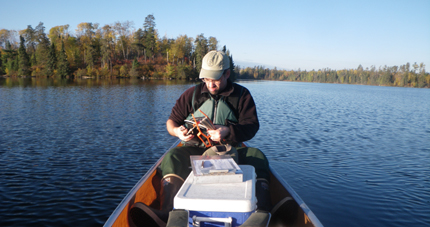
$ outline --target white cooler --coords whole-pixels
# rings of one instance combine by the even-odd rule
[[[243,173],[231,175],[220,175],[194,176],[192,171],[177,194],[174,199],[174,209],[184,209],[189,211],[189,224],[196,221],[200,222],[200,226],[224,226],[225,224],[221,222],[213,222],[208,220],[208,217],[214,220],[229,220],[230,217],[232,226],[238,226],[245,222],[251,214],[255,212],[256,206],[255,186],[256,176],[254,167],[247,165],[238,165]]]

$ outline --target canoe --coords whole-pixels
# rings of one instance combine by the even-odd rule
[[[278,226],[312,227],[321,227],[323,226],[319,220],[294,190],[271,166],[270,168],[271,173],[270,180],[270,191],[272,203],[275,207],[279,204],[286,200],[289,200],[289,207],[283,209],[284,214],[275,217],[271,216],[273,222],[274,219],[282,219],[282,225],[275,225]],[[160,188],[160,184],[162,177],[159,168],[158,168],[165,154],[148,170],[148,171],[129,192],[113,212],[104,225],[105,227],[134,226],[131,222],[128,212],[134,203],[140,202],[157,209],[159,206],[157,195]],[[180,140],[178,140],[167,150],[180,145]]]

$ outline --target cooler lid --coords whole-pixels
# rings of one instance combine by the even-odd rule
[[[256,176],[254,167],[249,165],[240,165],[240,167],[243,172],[243,182],[231,183],[201,184],[196,184],[193,172],[189,175],[174,199],[174,209],[184,209],[198,211],[229,212],[247,212],[254,211],[256,207],[255,186]]]

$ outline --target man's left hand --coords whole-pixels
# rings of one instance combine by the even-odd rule
[[[216,130],[209,130],[207,131],[210,136],[211,140],[217,142],[221,142],[221,140],[228,136],[230,133],[230,128],[226,126],[219,125],[215,125]]]

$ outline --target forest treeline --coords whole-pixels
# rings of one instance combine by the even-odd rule
[[[218,40],[214,37],[206,38],[203,33],[193,38],[186,35],[181,35],[175,39],[164,37],[160,38],[155,26],[155,19],[153,15],[147,15],[142,28],[134,29],[133,22],[127,21],[101,26],[96,23],[79,23],[74,33],[70,32],[69,25],[53,26],[47,34],[42,21],[34,28],[30,25],[25,29],[18,31],[0,29],[0,75],[10,76],[59,77],[136,77],[196,79],[200,70],[203,56],[209,51],[219,49]],[[234,68],[233,58],[225,46],[221,49],[232,59],[231,68]]]
[[[180,35],[176,39],[160,36],[155,28],[155,17],[151,14],[146,17],[142,27],[135,30],[133,22],[127,21],[101,26],[97,23],[84,22],[77,25],[74,33],[70,31],[69,25],[63,25],[52,27],[47,34],[42,21],[34,28],[30,25],[25,29],[19,31],[0,29],[0,75],[8,76],[59,77],[63,78],[92,77],[108,78],[113,77],[133,77],[156,78],[183,79],[192,80],[196,79],[201,68],[203,56],[210,50],[219,50],[218,40],[214,37],[206,37],[202,33],[193,38],[186,35]],[[343,83],[377,85],[396,86],[429,87],[430,81],[430,75],[425,72],[425,65],[414,63],[412,66],[408,63],[399,67],[395,66],[390,67],[386,66],[378,69],[374,67],[364,69],[361,65],[356,69],[343,70],[321,69],[317,71],[286,70],[270,69],[259,66],[244,68],[234,65],[233,57],[224,45],[221,49],[231,58],[232,79],[261,79],[295,81],[331,83]]]
[[[324,69],[308,71],[295,70],[286,70],[270,69],[259,66],[251,68],[250,67],[242,69],[238,65],[235,70],[238,72],[237,78],[244,79],[262,79],[271,80],[294,81],[308,82],[331,83],[356,84],[386,86],[413,87],[426,88],[430,88],[430,74],[425,72],[425,65],[422,63],[419,64],[415,63],[411,66],[410,62],[405,64],[406,65],[388,67],[390,66],[379,67],[378,69],[374,66],[364,69],[360,64],[357,69],[350,69],[336,70],[328,68]]]

